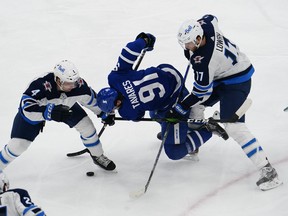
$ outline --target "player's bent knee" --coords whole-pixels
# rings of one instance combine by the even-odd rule
[[[80,133],[82,137],[89,137],[93,134],[94,134],[96,130],[91,119],[87,116],[85,117],[81,120],[79,121],[77,125],[74,126],[76,130]]]
[[[166,145],[168,146],[164,146],[164,149],[166,154],[169,159],[173,160],[177,160],[181,159],[188,154],[187,147],[186,149],[185,145]]]

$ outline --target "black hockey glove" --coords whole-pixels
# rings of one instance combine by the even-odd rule
[[[72,114],[72,110],[70,110],[68,106],[62,105],[56,105],[55,107],[55,104],[48,104],[43,114],[44,118],[49,121],[52,120],[59,122],[62,122],[67,120]]]
[[[182,120],[185,119],[185,115],[189,112],[189,108],[185,107],[182,105],[178,103],[170,110],[169,110],[165,116],[166,120],[171,123],[177,123]]]
[[[115,123],[115,114],[113,113],[108,113],[102,112],[98,115],[96,115],[102,119],[101,123],[102,122],[104,124],[106,124],[110,126],[113,126]]]
[[[154,45],[156,40],[156,37],[153,35],[149,33],[147,33],[141,32],[141,33],[137,35],[136,39],[137,39],[141,38],[145,40],[146,44],[147,51],[152,51],[154,49]]]
[[[54,108],[52,110],[51,115],[51,119],[58,122],[62,122],[65,121],[72,116],[72,110],[70,110],[68,106],[62,105],[56,105],[58,106],[54,106]]]

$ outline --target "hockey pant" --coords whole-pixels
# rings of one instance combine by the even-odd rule
[[[169,158],[173,160],[178,160],[182,158],[188,154],[193,152],[206,142],[208,140],[212,137],[212,133],[208,131],[205,129],[198,130],[194,130],[188,127],[188,124],[184,122],[176,123],[178,124],[173,124],[165,122],[164,121],[161,125],[162,134],[163,136],[165,132],[168,124],[171,124],[168,133],[167,137],[164,144],[164,148],[165,152],[168,157]]]

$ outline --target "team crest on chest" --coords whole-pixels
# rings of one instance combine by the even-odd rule
[[[201,63],[201,62],[204,57],[201,56],[197,56],[193,58],[193,59],[195,63],[195,64],[200,63]]]
[[[50,91],[51,93],[52,87],[51,83],[46,80],[45,83],[43,83],[44,86],[46,91]]]

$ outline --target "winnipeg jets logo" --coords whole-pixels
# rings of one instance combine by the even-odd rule
[[[46,91],[50,91],[51,92],[52,87],[50,81],[49,83],[46,79],[45,83],[43,83],[44,86]]]
[[[200,63],[201,63],[201,62],[204,57],[201,56],[197,56],[193,58],[193,59],[195,63],[195,64]]]

